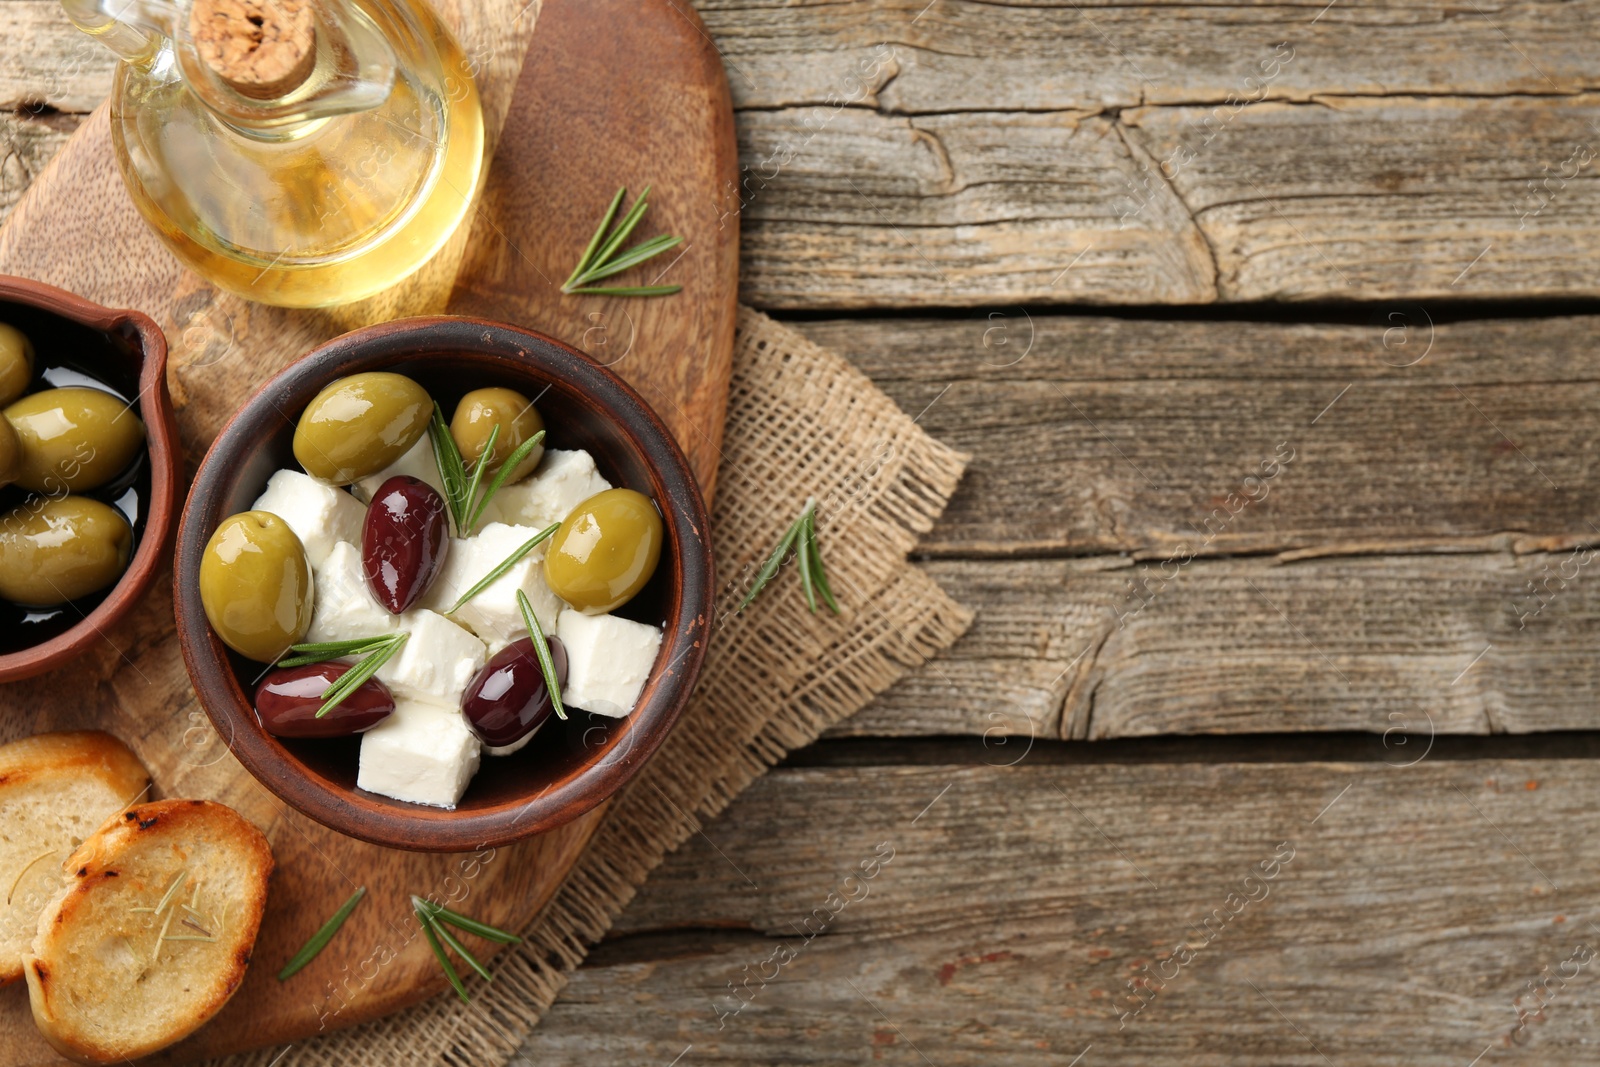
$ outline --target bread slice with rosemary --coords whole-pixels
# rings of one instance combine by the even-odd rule
[[[57,1052],[83,1063],[113,1063],[150,1054],[190,1034],[218,1012],[243,982],[264,908],[273,859],[267,840],[257,828],[227,806],[203,800],[168,799],[136,806],[106,824],[82,844],[68,862],[61,894],[41,913],[32,951],[23,961],[35,1024]]]
[[[22,978],[22,955],[32,944],[40,912],[60,889],[62,864],[72,852],[106,820],[140,799],[150,783],[148,772],[128,748],[111,735],[97,731],[44,733],[0,746],[0,825],[8,829],[0,838],[0,889],[5,893],[0,908],[0,985]]]

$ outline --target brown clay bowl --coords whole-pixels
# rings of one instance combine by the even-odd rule
[[[659,746],[688,701],[705,653],[714,587],[708,523],[702,498],[682,453],[656,415],[628,385],[572,348],[533,332],[481,320],[420,317],[357,330],[318,348],[267,383],[222,430],[202,463],[182,516],[175,565],[175,599],[179,639],[193,684],[207,713],[236,756],[259,781],[291,806],[335,830],[380,845],[422,851],[458,851],[505,844],[567,823],[615,793]],[[446,810],[405,803],[357,789],[359,738],[305,740],[276,738],[263,731],[251,704],[255,683],[267,668],[228,651],[207,625],[197,578],[204,546],[222,519],[249,508],[275,470],[295,466],[291,446],[296,420],[309,401],[328,383],[346,375],[376,370],[399,372],[420,382],[448,413],[468,389],[505,385],[536,399],[553,448],[587,448],[612,484],[636,489],[656,500],[665,521],[665,544],[657,572],[645,589],[618,614],[665,626],[664,644],[632,714],[610,720],[573,709],[566,723],[551,719],[522,751],[505,757],[486,756],[457,808]]]
[[[0,275],[0,320],[21,329],[33,342],[39,362],[36,375],[48,368],[48,378],[36,379],[34,389],[82,382],[71,375],[82,374],[136,402],[147,431],[146,452],[139,465],[111,486],[88,494],[109,503],[136,506],[136,545],[127,570],[110,590],[49,612],[26,612],[8,604],[0,607],[0,684],[47,672],[84,652],[137,604],[150,585],[168,548],[176,507],[180,445],[165,376],[167,343],[156,323],[140,312],[102,307],[64,290],[26,279]],[[19,504],[29,495],[14,487],[0,490],[0,511]]]

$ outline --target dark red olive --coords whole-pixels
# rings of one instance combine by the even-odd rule
[[[446,504],[438,491],[419,479],[401,475],[388,479],[374,495],[367,511],[363,533],[362,556],[366,581],[376,600],[394,615],[406,611],[422,597],[442,569],[449,543]]]
[[[395,710],[395,701],[390,691],[379,679],[371,678],[320,719],[315,715],[324,703],[322,693],[352,667],[348,664],[330,661],[297,667],[276,669],[267,675],[257,689],[255,707],[263,728],[273,736],[301,738],[326,738],[360,733],[378,724]]]
[[[487,746],[501,747],[515,743],[541,726],[554,710],[531,638],[524,637],[507,646],[489,660],[468,685],[462,696],[461,706],[470,728]],[[552,637],[548,642],[559,685],[564,685],[567,669],[566,653],[559,639]]]

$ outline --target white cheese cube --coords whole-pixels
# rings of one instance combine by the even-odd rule
[[[490,501],[484,513],[485,520],[529,526],[539,530],[564,520],[574,508],[597,493],[613,488],[599,473],[592,456],[585,450],[551,450],[546,451],[535,474],[520,483],[502,487]]]
[[[662,639],[661,628],[627,620],[608,614],[591,616],[569,609],[561,611],[557,626],[557,635],[566,649],[568,669],[562,696],[565,703],[599,715],[622,718],[632,710],[655,661]]]
[[[389,478],[401,475],[417,478],[431,486],[444,497],[443,481],[432,448],[431,436],[425,432],[417,443],[397,461],[381,472],[358,480],[352,489],[361,500],[369,502],[377,491]]]
[[[543,568],[547,541],[534,548],[496,581],[448,618],[471,629],[488,645],[491,656],[522,635],[525,629],[516,595],[519,590],[526,593],[541,626],[547,634],[553,633],[562,604],[545,582]],[[439,612],[447,611],[457,600],[539,531],[535,528],[491,522],[470,539],[452,539],[443,570],[424,598],[423,606]]]
[[[396,711],[376,726],[362,734],[357,785],[362,789],[399,800],[445,808],[454,808],[479,765],[480,744],[457,709],[396,694]]]
[[[315,571],[316,592],[312,624],[304,640],[314,643],[350,640],[393,633],[405,628],[402,618],[388,613],[374,599],[366,582],[359,549],[351,542],[341,541],[333,546],[320,568]]]
[[[366,508],[346,491],[326,485],[298,471],[280,469],[269,480],[266,490],[252,505],[252,510],[271,512],[281,518],[300,539],[313,569],[320,568],[335,545],[341,541],[361,543]]]
[[[487,652],[484,643],[471,633],[438,613],[424,609],[416,609],[399,618],[397,628],[409,632],[410,636],[401,649],[378,670],[377,677],[393,689],[450,704],[457,704],[463,691],[486,662]]]

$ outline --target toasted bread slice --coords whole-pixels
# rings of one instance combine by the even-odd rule
[[[97,731],[42,733],[0,747],[0,887],[0,985],[22,977],[22,954],[30,949],[39,914],[60,889],[63,861],[104,822],[141,797],[150,782],[148,773],[131,751],[111,735]]]
[[[146,1055],[187,1036],[219,1011],[243,981],[261,919],[273,860],[268,843],[259,830],[227,806],[208,801],[170,799],[139,805],[112,820],[84,842],[68,862],[63,891],[41,914],[32,950],[23,960],[35,1024],[57,1052],[83,1063],[113,1063]]]

